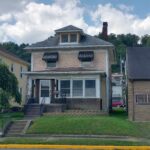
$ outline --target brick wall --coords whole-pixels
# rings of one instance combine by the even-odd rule
[[[134,98],[135,94],[142,93],[150,93],[150,81],[132,81],[134,82],[129,81],[128,84],[128,112],[129,120],[140,121],[150,121],[150,105],[139,105],[135,103],[135,99]]]
[[[59,54],[59,59],[57,63],[57,67],[59,68],[76,67],[81,67],[81,63],[78,59],[78,52],[80,51],[60,51]],[[94,59],[92,63],[92,67],[96,69],[98,69],[104,71],[106,70],[106,55],[105,51],[95,51]],[[42,60],[42,58],[44,53],[42,52],[34,52],[33,54],[32,52],[33,67],[33,71],[43,70],[47,69],[45,61]]]

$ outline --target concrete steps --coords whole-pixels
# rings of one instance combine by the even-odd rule
[[[29,118],[27,117],[37,117],[42,115],[41,112],[41,105],[37,104],[28,104],[27,106],[26,104],[25,117]]]
[[[9,136],[10,137],[24,134],[26,130],[29,126],[31,122],[30,120],[17,120],[12,122],[11,122],[6,132],[5,136]]]

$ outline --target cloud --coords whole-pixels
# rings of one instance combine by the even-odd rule
[[[104,5],[99,4],[96,10],[91,12],[92,20],[96,22],[94,23],[106,21],[109,23],[109,32],[112,33],[118,34],[125,33],[131,33],[136,34],[142,36],[140,35],[149,34],[150,32],[150,16],[148,16],[142,19],[140,18],[132,12],[133,8],[129,6],[130,7],[123,5],[119,5],[121,6],[120,8],[116,8],[112,6],[113,5],[109,3]]]
[[[132,6],[128,6],[120,4],[115,7],[112,6],[112,4],[103,4],[105,5],[99,4],[95,10],[87,10],[83,6],[80,0],[56,0],[49,4],[40,3],[36,0],[13,0],[15,1],[13,4],[11,0],[6,0],[1,2],[0,3],[0,42],[9,41],[13,41],[19,43],[32,43],[43,40],[52,35],[54,35],[54,30],[70,24],[74,25],[83,29],[88,34],[94,35],[98,34],[101,30],[103,21],[108,21],[109,25],[109,33],[121,34],[122,33],[132,33],[140,35],[146,34],[150,33],[150,15],[142,19],[133,13],[134,8]],[[89,13],[89,17],[93,22],[91,26],[85,20],[85,14]]]
[[[22,12],[15,13],[12,15],[15,20],[15,24],[10,24],[6,23],[0,26],[0,31],[3,32],[1,31],[5,32],[2,34],[1,32],[0,37],[0,41],[4,41],[7,39],[12,39],[18,43],[25,42],[30,43],[42,40],[48,37],[49,36],[54,34],[54,30],[61,27],[71,24],[78,26],[78,27],[87,28],[88,26],[84,21],[84,8],[80,7],[80,2],[75,0],[68,0],[64,1],[66,2],[65,4],[63,0],[56,0],[55,2],[50,5],[48,5],[41,3],[31,2],[26,5]]]

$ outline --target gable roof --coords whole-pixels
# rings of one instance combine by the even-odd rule
[[[134,80],[149,80],[150,78],[150,47],[135,47],[131,48],[128,48],[127,51],[127,60],[128,74],[128,78]]]
[[[56,33],[63,32],[82,32],[82,29],[79,28],[72,25],[68,25],[68,26],[55,30]]]

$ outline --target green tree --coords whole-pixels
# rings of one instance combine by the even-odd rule
[[[141,42],[142,46],[150,46],[150,35],[145,35],[141,38]]]
[[[10,95],[11,98],[9,99],[14,98],[17,103],[20,103],[21,101],[21,96],[19,92],[18,86],[18,82],[16,76],[12,73],[11,73],[6,65],[2,63],[0,63],[0,89],[2,90],[1,94],[2,92],[2,95],[6,95],[7,92],[9,96]],[[7,101],[6,102],[7,104]]]
[[[24,60],[30,62],[30,54],[26,52],[27,51],[23,49],[29,45],[27,44],[21,43],[23,44],[19,45],[18,44],[11,42],[6,42],[4,43],[0,43],[0,47],[1,47],[14,54]]]

